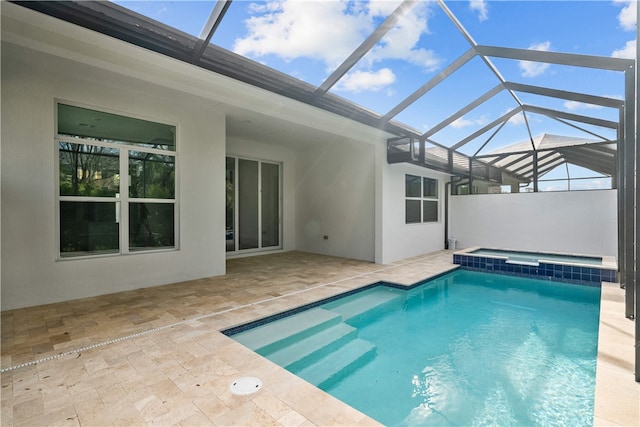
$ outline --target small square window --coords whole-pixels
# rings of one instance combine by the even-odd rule
[[[406,174],[405,177],[405,224],[415,224],[433,222],[438,222],[438,217],[439,204],[438,195],[438,180],[436,179]]]

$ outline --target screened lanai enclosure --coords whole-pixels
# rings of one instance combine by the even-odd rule
[[[564,19],[582,19],[579,9],[566,2],[573,12],[545,17],[545,22],[509,22],[509,17],[488,36],[474,37],[479,24],[458,18],[467,2],[424,1],[380,2],[374,19],[346,44],[349,49],[336,49],[323,66],[303,73],[302,61],[318,60],[312,48],[306,55],[277,55],[278,43],[272,43],[270,52],[259,51],[232,30],[251,3],[257,15],[244,21],[253,27],[276,21],[286,7],[295,8],[295,16],[307,26],[328,27],[325,40],[309,40],[291,30],[290,40],[300,39],[301,43],[332,44],[332,37],[346,37],[339,29],[359,25],[356,20],[344,23],[323,21],[331,8],[361,13],[359,2],[279,2],[267,3],[221,0],[212,2],[195,2],[199,18],[192,27],[176,27],[179,17],[188,12],[177,5],[174,14],[151,14],[141,2],[45,1],[12,2],[196,66],[388,132],[387,163],[409,163],[449,174],[448,192],[452,195],[591,189],[617,189],[619,282],[626,290],[626,318],[636,317],[640,303],[640,264],[635,254],[640,235],[635,204],[640,200],[640,175],[634,174],[640,159],[637,147],[637,81],[636,58],[610,56],[599,52],[561,51],[543,42],[525,48],[511,46],[511,34],[528,26],[561,26]],[[382,97],[383,89],[365,95],[358,85],[365,81],[398,83]],[[411,28],[435,15],[445,16],[447,24],[412,34]],[[636,321],[636,380],[640,382],[640,328]],[[527,78],[550,68],[555,70],[549,79],[532,85]],[[598,23],[584,23],[584,31],[598,37]],[[425,43],[402,51],[401,46],[419,39]],[[153,159],[136,159],[151,170]],[[510,7],[525,8],[535,2],[521,2]],[[243,127],[242,121],[229,121],[228,127]],[[171,161],[164,159],[159,166],[170,167]],[[384,52],[389,53],[387,62],[381,60]],[[143,244],[132,238],[132,245]]]

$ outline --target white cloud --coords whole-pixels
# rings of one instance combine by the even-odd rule
[[[402,0],[392,0],[394,1],[386,0],[370,0],[368,5],[369,13],[374,16],[388,16],[401,4]]]
[[[511,125],[521,125],[526,123],[524,113],[520,112],[521,113],[516,114],[511,117],[510,118],[507,123]]]
[[[328,67],[335,67],[351,53],[363,39],[363,35],[373,30],[373,18],[359,9],[350,10],[346,3],[335,1],[318,1],[304,2],[288,0],[279,0],[260,5],[252,4],[251,10],[252,16],[245,23],[248,33],[245,37],[235,40],[234,51],[241,55],[261,57],[273,54],[287,61],[300,57],[305,57],[324,61]]]
[[[384,68],[377,71],[353,71],[349,73],[340,80],[338,84],[340,89],[351,92],[360,92],[365,90],[372,91],[377,91],[391,84],[395,81],[396,77],[392,70]]]
[[[614,4],[622,5],[622,9],[617,18],[622,29],[629,31],[636,31],[637,21],[637,8],[638,0],[614,0]],[[624,47],[620,49],[614,50],[611,56],[620,58],[635,59],[637,56],[637,40],[631,40],[626,43]]]
[[[626,43],[625,47],[614,51],[611,56],[614,57],[631,59],[635,59],[637,54],[637,40],[631,40]]]
[[[429,32],[428,27],[428,18],[430,10],[429,3],[424,2],[420,2],[407,13],[399,19],[398,23],[382,38],[381,42],[364,58],[371,63],[388,59],[401,59],[418,66],[427,71],[433,71],[439,68],[442,62],[434,51],[416,47],[422,34]]]
[[[458,129],[471,126],[485,126],[488,122],[487,117],[483,117],[471,119],[466,119],[464,116],[457,119],[449,125],[455,129]]]
[[[565,101],[564,104],[565,108],[569,110],[575,110],[594,109],[598,109],[602,108],[601,106],[594,104],[584,103],[576,101]]]
[[[545,63],[526,61],[519,61],[519,68],[521,69],[523,77],[534,77],[543,74],[549,66],[551,64]],[[549,51],[551,46],[550,40],[545,42],[537,43],[532,44],[528,49],[542,51]]]
[[[638,0],[614,0],[614,3],[619,4],[624,6],[618,16],[619,23],[622,28],[629,31],[634,31],[637,24],[637,8]]]
[[[478,12],[478,18],[480,22],[484,21],[488,19],[488,11],[487,4],[485,0],[470,0],[470,4],[469,6],[472,11],[474,11]]]
[[[473,121],[465,119],[464,117],[460,117],[451,123],[450,126],[456,129],[467,127],[472,125]]]
[[[511,116],[507,122],[507,124],[516,126],[519,125],[525,124],[525,119],[524,112],[520,112]],[[501,114],[504,115],[512,111],[514,109],[508,108]]]
[[[327,72],[331,72],[356,49],[359,44],[374,30],[379,23],[398,7],[401,1],[373,0],[369,2],[351,1],[313,1],[276,0],[259,5],[252,4],[250,18],[245,21],[247,35],[236,40],[233,49],[238,54],[258,58],[274,55],[286,61],[303,58],[321,61],[325,64]],[[438,69],[443,61],[432,51],[417,47],[421,35],[428,32],[428,18],[431,7],[430,2],[419,2],[409,10],[375,47],[357,65],[357,69],[352,70],[350,80],[342,81],[338,88],[345,90],[379,90],[384,82],[392,84],[396,76],[386,68],[375,71],[376,64],[389,59],[403,60],[429,71]],[[367,87],[365,80],[371,83]]]

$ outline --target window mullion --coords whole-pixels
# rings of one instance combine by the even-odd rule
[[[119,220],[120,230],[120,254],[129,254],[129,187],[130,183],[129,170],[129,149],[120,149],[120,195],[118,204],[120,205],[120,216]]]
[[[237,157],[233,160],[235,161],[234,176],[234,216],[234,251],[239,251],[240,222],[240,216],[239,209],[240,203],[239,199],[240,185],[239,179],[240,175],[239,168],[239,158]]]
[[[419,201],[420,209],[420,222],[421,224],[425,222],[424,219],[424,177],[420,177],[420,203]]]
[[[257,204],[258,212],[258,249],[262,248],[262,228],[263,224],[262,215],[262,161],[258,161],[258,171],[257,175],[258,193],[258,206]]]
[[[129,197],[128,200],[129,203],[133,203],[137,202],[142,203],[168,204],[174,204],[176,203],[176,199],[168,199],[146,198],[137,198]]]

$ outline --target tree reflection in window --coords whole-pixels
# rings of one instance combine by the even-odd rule
[[[147,198],[170,199],[175,198],[175,158],[172,156],[133,151],[129,151],[129,173],[130,179],[129,196],[133,198]]]
[[[119,149],[84,144],[79,144],[62,141],[59,144],[59,180],[60,196],[67,196],[114,197],[119,191]]]

